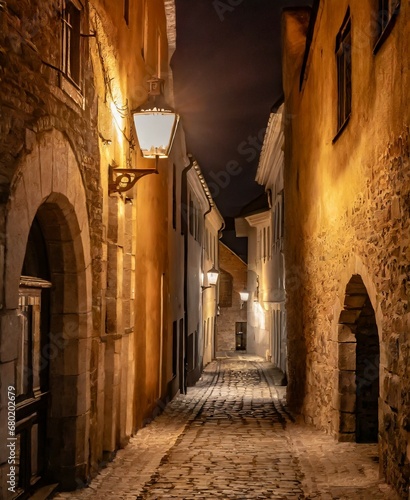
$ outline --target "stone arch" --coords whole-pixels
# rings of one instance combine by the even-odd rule
[[[91,315],[91,262],[89,229],[85,191],[79,167],[73,150],[67,139],[61,132],[54,130],[40,135],[33,144],[31,150],[21,161],[13,182],[7,213],[6,228],[6,246],[3,295],[6,314],[13,316],[18,307],[19,282],[29,234],[34,218],[39,222],[46,243],[52,286],[51,296],[50,343],[47,355],[50,366],[50,401],[48,415],[49,475],[55,481],[59,481],[65,489],[78,487],[78,481],[84,481],[88,473],[88,456],[90,396],[90,348],[92,326]],[[13,335],[12,331],[1,334]]]
[[[380,352],[379,337],[375,312],[365,285],[362,278],[359,274],[354,274],[347,284],[345,292],[344,307],[340,314],[338,328],[338,396],[339,422],[338,437],[340,441],[377,442],[378,438],[378,406],[379,392]]]

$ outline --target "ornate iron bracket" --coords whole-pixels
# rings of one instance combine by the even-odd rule
[[[125,192],[131,189],[136,183],[139,179],[145,176],[153,173],[158,174],[157,168],[153,169],[141,169],[119,168],[115,165],[109,165],[109,195],[116,192],[120,193]]]

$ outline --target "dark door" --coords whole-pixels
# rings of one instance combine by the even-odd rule
[[[16,402],[16,466],[17,498],[28,498],[45,474],[47,465],[46,442],[47,408],[48,394],[48,360],[46,356],[48,340],[48,325],[44,318],[48,318],[47,295],[51,284],[47,281],[38,278],[22,277],[19,292],[19,309],[20,329],[16,332],[18,351],[15,392]],[[42,295],[44,300],[44,309],[42,312]]]
[[[246,350],[246,343],[247,327],[247,323],[245,322],[236,322],[235,325],[235,340],[236,350],[240,350],[242,351]]]

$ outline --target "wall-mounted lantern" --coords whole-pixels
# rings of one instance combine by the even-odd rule
[[[219,271],[213,266],[207,273],[207,278],[208,286],[201,286],[202,290],[216,286],[218,279],[219,275]]]
[[[168,157],[173,144],[179,120],[179,115],[169,106],[165,102],[163,96],[163,80],[157,78],[153,78],[148,81],[149,85],[148,100],[139,108],[131,112],[136,133],[142,156],[145,158],[155,159],[155,169],[141,169],[119,168],[115,165],[111,165],[109,171],[109,192],[125,192],[132,188],[139,179],[146,175],[154,173],[158,174],[158,159]]]
[[[245,287],[244,290],[240,292],[239,291],[241,301],[241,305],[240,308],[242,309],[245,302],[247,302],[249,298],[249,292],[248,292]]]

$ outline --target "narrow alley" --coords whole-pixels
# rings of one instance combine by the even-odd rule
[[[239,499],[363,499],[396,499],[395,493],[378,479],[377,444],[336,443],[332,437],[310,427],[296,424],[284,405],[285,387],[277,385],[279,372],[261,358],[248,355],[238,355],[234,357],[221,356],[207,366],[200,380],[195,387],[189,388],[187,396],[179,395],[165,408],[164,412],[136,434],[125,449],[119,450],[114,460],[106,465],[88,487],[69,493],[56,494],[56,500],[93,498],[116,499]]]

